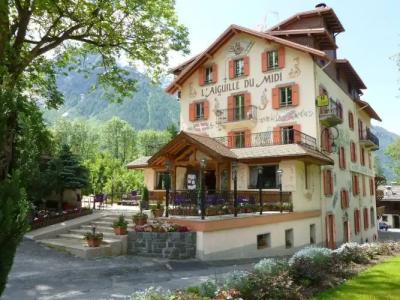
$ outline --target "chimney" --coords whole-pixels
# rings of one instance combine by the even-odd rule
[[[315,8],[318,9],[322,9],[327,7],[328,6],[324,3],[320,3],[316,5]]]

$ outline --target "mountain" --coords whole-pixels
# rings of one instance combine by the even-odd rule
[[[90,88],[96,83],[96,74],[94,73],[88,76],[78,72],[71,71],[67,72],[67,76],[61,74],[57,78],[57,83],[59,90],[63,93],[65,101],[63,106],[57,110],[45,110],[44,115],[47,122],[52,123],[56,120],[61,117],[92,119],[99,121],[106,121],[115,116],[127,121],[136,129],[153,129],[162,130],[173,123],[177,124],[179,119],[179,104],[177,100],[163,91],[161,87],[153,85],[148,77],[132,68],[127,68],[131,77],[137,80],[137,91],[132,98],[126,99],[121,103],[110,103],[105,97],[104,89],[98,88],[94,91]]]
[[[375,152],[376,155],[379,159],[386,178],[388,182],[396,180],[396,176],[394,172],[391,168],[393,162],[391,158],[384,153],[388,145],[392,143],[400,137],[400,136],[385,129],[385,128],[377,126],[372,126],[372,131],[379,139],[380,146],[379,150]]]

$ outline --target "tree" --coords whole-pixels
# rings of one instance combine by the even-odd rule
[[[396,140],[386,148],[385,153],[387,155],[392,158],[393,163],[392,168],[397,176],[397,180],[400,180],[400,138]]]
[[[170,135],[171,137],[171,139],[178,135],[179,132],[177,127],[175,123],[173,123],[169,125],[166,130]]]
[[[136,150],[136,146],[135,141],[136,135],[134,130],[127,122],[120,119],[116,117],[114,117],[106,123],[102,131],[102,137],[103,141],[102,145],[102,149],[111,154],[115,158],[123,162],[127,162],[135,157]]]
[[[127,72],[116,63],[119,57],[124,56],[132,62],[140,61],[146,66],[149,74],[156,78],[168,64],[168,55],[171,50],[187,52],[187,29],[178,23],[174,10],[174,0],[110,0],[106,1],[98,0],[91,1],[85,0],[48,1],[44,0],[1,0],[0,5],[0,110],[3,114],[0,118],[0,180],[1,193],[7,193],[10,184],[20,184],[16,174],[17,166],[16,140],[20,133],[18,126],[20,114],[24,111],[26,104],[39,101],[54,109],[62,103],[62,96],[56,88],[56,69],[69,66],[88,54],[100,54],[100,59],[91,68],[97,71],[97,84],[110,87],[106,90],[109,95],[113,94],[113,100],[118,101],[124,97],[131,96],[136,87],[135,80],[127,76]],[[8,266],[17,244],[6,250],[10,255],[0,255],[0,266]],[[15,193],[14,205],[19,215],[24,213],[22,193]],[[6,226],[21,227],[17,218]],[[85,71],[81,64],[75,64],[75,68]],[[7,245],[0,243],[0,249],[4,249]],[[1,228],[7,233],[10,228]],[[5,287],[0,286],[0,295]],[[3,272],[0,276],[6,276],[8,272]],[[0,283],[7,281],[2,277]],[[6,211],[0,211],[1,216]]]
[[[82,166],[70,150],[69,146],[64,145],[60,151],[57,157],[49,161],[48,167],[46,171],[46,180],[50,188],[54,190],[58,195],[59,199],[58,204],[58,209],[62,210],[63,199],[64,193],[66,189],[70,189],[74,190],[83,188],[88,185],[88,173],[86,168]]]
[[[142,155],[152,155],[158,151],[163,146],[168,142],[171,140],[171,136],[169,132],[165,131],[145,130],[143,130],[138,133],[138,143],[139,153]]]

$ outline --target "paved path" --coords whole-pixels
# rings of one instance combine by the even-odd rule
[[[68,254],[59,252],[25,239],[18,249],[14,264],[10,274],[6,290],[1,299],[10,299],[14,300],[35,299],[49,300],[54,299],[128,299],[132,292],[154,285],[170,289],[175,289],[197,284],[209,277],[214,278],[219,278],[234,270],[250,269],[254,261],[220,262],[206,263],[195,260],[171,261],[160,259],[145,258],[136,256],[125,256],[87,260],[73,257]]]

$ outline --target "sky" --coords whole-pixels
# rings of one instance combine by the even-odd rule
[[[400,0],[394,0],[331,0],[323,2],[333,8],[346,31],[337,35],[338,57],[348,59],[366,84],[367,88],[362,99],[370,103],[384,121],[372,123],[400,135],[400,72],[393,57],[400,52]],[[207,48],[231,23],[258,30],[268,28],[298,12],[311,10],[320,2],[307,0],[176,0],[176,9],[179,20],[188,28],[191,54],[195,55]],[[171,60],[171,67],[189,58],[175,55]]]

